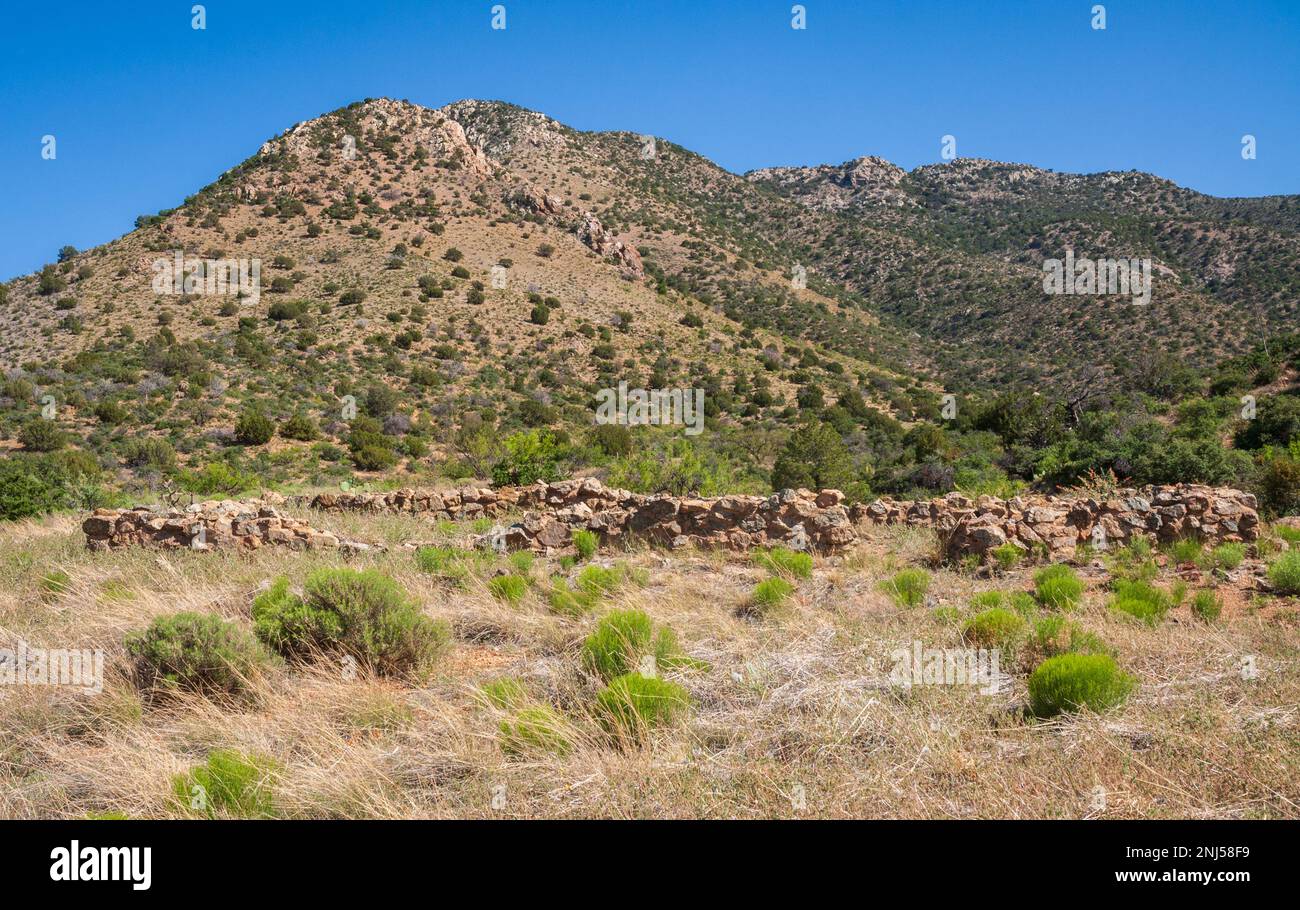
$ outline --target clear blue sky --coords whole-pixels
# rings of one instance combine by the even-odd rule
[[[135,216],[175,205],[289,126],[364,97],[392,96],[435,107],[465,97],[504,99],[543,112],[580,129],[625,129],[669,138],[737,172],[765,165],[833,163],[872,153],[910,168],[939,159],[941,136],[955,135],[958,155],[1023,162],[1064,171],[1145,170],[1216,196],[1300,193],[1300,0],[1108,0],[1106,31],[1090,28],[1092,0],[806,0],[807,29],[793,30],[790,0],[505,0],[507,29],[490,29],[492,0],[316,0],[312,2],[209,0],[206,31],[191,29],[191,0],[122,3],[4,0],[0,20],[5,47],[0,62],[0,281],[35,270],[65,244],[92,247],[130,230]],[[1257,136],[1258,159],[1241,159],[1241,136]],[[42,160],[41,139],[56,136],[57,159]]]

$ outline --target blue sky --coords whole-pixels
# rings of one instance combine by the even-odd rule
[[[502,99],[544,112],[579,129],[622,129],[669,138],[737,172],[768,165],[834,163],[872,153],[909,168],[939,160],[941,136],[955,135],[958,155],[1016,161],[1066,171],[1145,170],[1216,196],[1300,193],[1300,1],[1114,0],[1106,3],[1106,30],[1091,28],[1093,0],[857,0],[805,0],[807,29],[792,30],[790,0],[504,0],[507,28],[491,29],[492,0],[256,2],[209,0],[205,31],[191,28],[191,0],[118,4],[6,0],[0,15],[6,48],[0,59],[0,281],[35,270],[65,244],[90,247],[129,231],[136,216],[175,205],[287,127],[364,97],[392,96],[435,107],[465,97]],[[1257,159],[1242,160],[1241,136],[1257,139]],[[56,137],[56,159],[40,156],[45,134]]]

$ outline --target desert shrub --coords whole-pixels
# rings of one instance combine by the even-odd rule
[[[512,572],[516,573],[517,575],[527,577],[530,573],[535,560],[535,556],[531,551],[525,550],[519,550],[510,554],[507,560]]]
[[[1268,568],[1268,578],[1276,590],[1284,594],[1300,594],[1300,550],[1290,550],[1276,559]]]
[[[791,436],[774,464],[772,479],[772,489],[805,488],[815,490],[826,488],[843,489],[853,483],[854,477],[852,458],[840,434],[829,424],[814,422],[796,430]]]
[[[1145,582],[1120,578],[1113,581],[1114,596],[1110,604],[1111,608],[1153,625],[1159,623],[1173,605],[1168,593]]]
[[[1023,551],[1012,543],[1008,542],[990,551],[996,565],[1000,571],[1007,571],[1014,567],[1022,559]]]
[[[1294,527],[1280,524],[1273,527],[1273,531],[1278,537],[1293,545],[1300,544],[1300,527]]]
[[[1020,615],[1006,608],[995,607],[983,611],[970,618],[963,627],[962,634],[965,641],[977,647],[1011,650],[1025,630],[1026,622]]]
[[[259,486],[262,480],[254,473],[242,470],[225,461],[214,461],[205,464],[197,470],[183,472],[180,478],[180,485],[188,491],[201,495],[235,496]]]
[[[801,552],[778,546],[769,549],[756,551],[753,556],[754,563],[775,575],[805,579],[811,576],[813,565],[812,557],[807,552]]]
[[[636,671],[645,657],[653,656],[657,667],[668,669],[697,667],[698,663],[683,654],[671,629],[662,626],[657,632],[649,616],[641,610],[613,611],[603,617],[591,634],[584,640],[581,651],[581,661],[584,667],[606,680]]]
[[[415,555],[416,564],[420,571],[438,576],[458,584],[464,581],[470,574],[470,563],[475,559],[475,554],[452,547],[425,546],[416,550]]]
[[[760,614],[766,613],[784,604],[794,591],[793,584],[778,575],[763,580],[756,584],[748,599],[747,610]]]
[[[129,411],[119,400],[109,399],[98,402],[94,408],[94,413],[97,419],[105,425],[114,426],[124,423],[130,416]]]
[[[1023,591],[1012,592],[1008,599],[1010,607],[1023,615],[1029,616],[1037,612],[1040,605],[1033,595]]]
[[[1236,569],[1243,561],[1246,555],[1245,544],[1234,542],[1227,542],[1216,547],[1209,553],[1209,563],[1211,567],[1226,570]]]
[[[559,755],[564,755],[571,751],[572,743],[569,734],[569,725],[561,715],[548,705],[530,705],[519,709],[512,717],[501,722],[499,741],[503,751],[509,755],[524,755],[541,752]]]
[[[1096,635],[1080,628],[1074,623],[1059,615],[1037,616],[1033,621],[1026,643],[1027,656],[1035,655],[1045,658],[1067,653],[1100,654],[1108,654],[1108,647]]]
[[[318,651],[341,651],[383,675],[425,677],[451,637],[446,624],[424,616],[396,582],[377,570],[342,569],[319,569],[307,577],[302,598],[290,592],[287,578],[279,578],[272,587],[254,600],[253,613],[257,636],[272,648],[288,657],[303,659]]]
[[[983,610],[1002,607],[1005,601],[1005,597],[1001,591],[991,590],[990,591],[980,592],[971,597],[970,604],[973,609],[979,610]]]
[[[496,486],[517,485],[529,485],[540,480],[555,481],[560,475],[558,464],[560,453],[558,442],[553,434],[544,430],[532,430],[509,435],[504,441],[505,455],[492,467],[492,482]]]
[[[928,573],[919,569],[907,569],[899,572],[889,579],[882,583],[882,589],[888,593],[898,606],[911,607],[921,604],[929,587],[930,577]]]
[[[1083,583],[1069,566],[1062,564],[1054,564],[1038,571],[1034,577],[1036,600],[1046,608],[1061,610],[1071,610],[1078,606],[1082,598],[1084,587]]]
[[[584,560],[589,560],[596,553],[598,546],[598,537],[593,531],[583,529],[576,532],[573,539],[574,545],[579,557]]]
[[[1209,590],[1201,590],[1194,594],[1190,607],[1193,614],[1204,621],[1211,622],[1215,620],[1220,616],[1222,609],[1222,602],[1214,592]]]
[[[234,434],[236,441],[243,445],[252,446],[265,444],[271,439],[275,432],[275,423],[258,409],[253,407],[248,407],[242,411],[235,425]]]
[[[41,515],[70,507],[87,508],[96,506],[95,484],[100,470],[93,457],[84,452],[65,451],[38,455],[21,453],[0,459],[0,518],[11,520]]]
[[[1260,512],[1270,516],[1292,514],[1300,512],[1300,459],[1290,457],[1278,456],[1267,461],[1260,469],[1257,484],[1259,492]]]
[[[20,427],[18,434],[18,440],[24,450],[32,452],[50,452],[58,450],[67,444],[67,435],[51,420],[38,417],[29,420]]]
[[[255,636],[240,625],[212,614],[183,612],[155,619],[147,629],[128,635],[125,649],[136,660],[136,677],[143,689],[180,690],[196,692],[207,696],[240,695],[247,691],[250,681],[268,662],[269,655]]]
[[[288,418],[279,428],[280,435],[285,438],[301,441],[313,441],[319,436],[319,430],[315,422],[310,418],[301,414],[295,414]]]
[[[519,575],[503,575],[492,578],[488,583],[489,592],[497,599],[513,605],[521,602],[527,591],[528,585],[527,579]]]
[[[173,777],[173,794],[181,808],[210,819],[221,817],[248,819],[275,818],[274,786],[277,769],[273,762],[257,756],[247,756],[231,750],[219,750],[210,754],[205,764],[194,767],[189,773]]]
[[[142,438],[134,437],[123,442],[120,453],[123,463],[132,468],[147,468],[163,473],[169,473],[176,468],[176,453],[170,442],[164,439],[149,437]]]
[[[1033,671],[1028,682],[1031,709],[1038,717],[1048,717],[1085,708],[1100,713],[1123,702],[1134,688],[1135,680],[1121,670],[1111,656],[1100,654],[1078,654],[1070,653],[1048,658]]]
[[[604,723],[613,733],[637,739],[654,727],[673,722],[688,710],[690,702],[688,693],[682,686],[656,677],[648,677],[635,672],[615,677],[597,696],[597,704]]]

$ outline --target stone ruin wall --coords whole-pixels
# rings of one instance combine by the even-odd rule
[[[577,530],[595,531],[603,546],[638,537],[671,549],[693,545],[741,550],[776,544],[827,553],[845,550],[875,526],[893,524],[932,527],[939,533],[950,558],[980,556],[1008,542],[1021,549],[1043,549],[1054,558],[1069,558],[1080,543],[1120,544],[1139,534],[1161,542],[1194,535],[1210,543],[1256,540],[1260,532],[1255,496],[1235,490],[1194,485],[1151,486],[1117,491],[1105,498],[1030,495],[1005,500],[986,496],[972,498],[956,493],[924,502],[880,500],[848,506],[839,490],[788,490],[769,496],[682,497],[639,494],[607,487],[594,478],[513,488],[324,493],[295,501],[319,511],[419,515],[434,520],[500,519],[523,514],[510,524],[503,520],[475,543],[500,549],[564,550]],[[285,500],[272,495],[261,500],[206,502],[181,510],[97,510],[82,524],[91,550],[131,546],[255,549],[266,544],[301,549],[368,549],[367,544],[344,540],[278,510]]]

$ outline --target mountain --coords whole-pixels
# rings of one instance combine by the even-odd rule
[[[44,430],[26,426],[50,405],[60,434],[109,465],[155,470],[203,466],[217,488],[239,485],[240,469],[265,480],[321,482],[361,469],[424,471],[431,461],[448,477],[484,474],[511,433],[550,427],[564,446],[586,446],[594,398],[606,387],[702,388],[713,435],[701,464],[669,439],[620,471],[628,484],[671,463],[685,472],[673,485],[767,489],[781,440],[813,413],[835,425],[859,462],[886,463],[901,444],[918,464],[939,451],[912,439],[923,421],[937,418],[943,392],[983,399],[1010,388],[1065,399],[1079,382],[1125,391],[1159,356],[1206,369],[1294,325],[1300,290],[1300,199],[1214,199],[1139,172],[1078,176],[970,158],[905,171],[877,157],[809,168],[767,168],[739,176],[665,139],[624,132],[579,132],[539,113],[498,102],[465,100],[436,109],[377,98],[295,125],[175,208],[138,218],[136,230],[92,251],[62,250],[60,261],[2,286],[0,432],[9,447],[41,448]],[[1081,258],[1151,259],[1150,303],[1110,296],[1045,294],[1043,262],[1068,253]],[[227,263],[261,263],[258,280],[240,292],[214,284]],[[612,432],[597,440],[597,457],[636,458]],[[233,443],[263,445],[250,463],[232,455]],[[281,432],[267,443],[258,416]],[[353,402],[374,425],[350,420]]]

